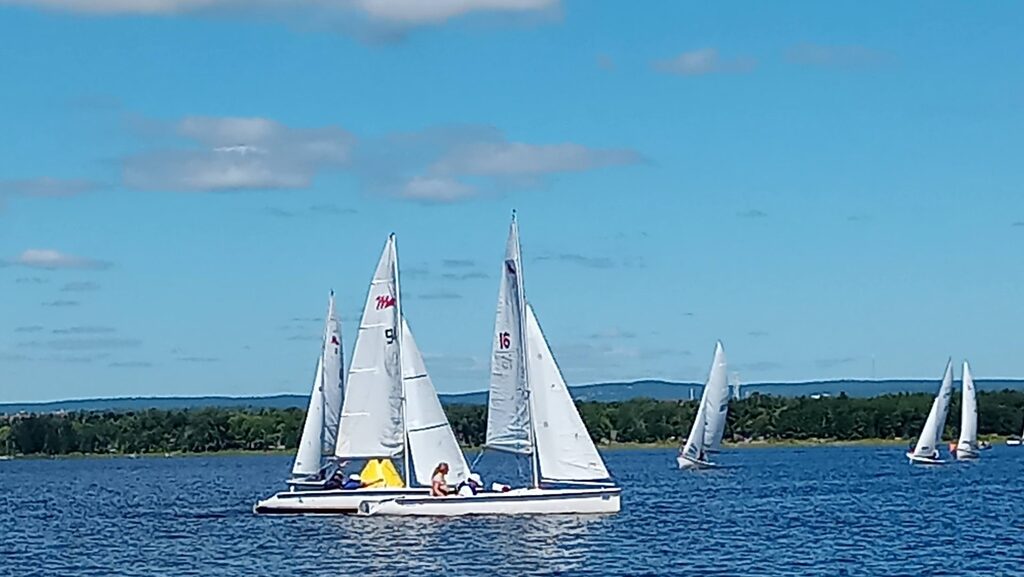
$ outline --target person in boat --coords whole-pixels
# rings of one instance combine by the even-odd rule
[[[333,472],[333,473],[324,483],[323,488],[327,490],[341,488],[345,482],[345,477],[340,467]]]
[[[359,474],[354,473],[349,475],[348,479],[346,479],[340,488],[343,490],[353,490],[361,488],[365,486]]]
[[[467,478],[467,479],[459,483],[456,489],[456,493],[460,496],[471,496],[477,494],[484,489],[482,479],[478,473],[471,473]]]
[[[431,480],[431,496],[448,496],[448,487],[446,479],[446,476],[449,471],[449,466],[446,462],[442,462],[437,465],[433,472]]]

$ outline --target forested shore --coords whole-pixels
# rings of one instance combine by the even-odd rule
[[[205,408],[181,410],[107,411],[12,415],[0,416],[0,453],[11,455],[126,454],[205,453],[231,451],[293,450],[298,442],[305,412],[298,409]],[[921,430],[933,398],[926,394],[900,394],[866,398],[851,398],[844,395],[824,398],[789,398],[754,394],[746,399],[730,401],[725,438],[735,442],[857,441],[868,439],[911,439]],[[622,402],[588,402],[576,403],[591,435],[600,444],[633,444],[672,443],[686,437],[696,412],[696,401],[661,401],[636,399]],[[979,434],[984,435],[1020,435],[1024,418],[1024,392],[1007,391],[979,393]],[[481,446],[485,439],[486,407],[478,405],[450,405],[445,408],[459,442],[467,446]],[[956,438],[959,425],[959,395],[952,402],[945,437]]]

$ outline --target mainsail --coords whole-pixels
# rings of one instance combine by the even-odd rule
[[[469,469],[427,371],[421,354],[406,321],[403,318],[402,345],[402,358],[406,397],[406,415],[408,431],[408,439],[416,484],[430,486],[433,469],[442,461],[450,464],[447,479],[452,485],[467,479]]]
[[[320,355],[317,361],[316,372],[296,457],[292,470],[293,476],[308,476],[318,473],[323,466],[322,457],[333,455],[337,436],[342,399],[341,358],[341,342],[340,327],[335,315],[334,295],[332,290],[329,297],[329,303]]]
[[[941,441],[952,391],[952,361],[948,360],[941,386],[933,402],[930,412],[913,453],[914,456],[932,458],[938,446]]]
[[[706,451],[719,448],[724,429],[728,407],[727,363],[722,345],[719,341],[715,349],[713,361],[690,433],[682,451],[683,455],[692,460],[706,461]]]
[[[517,224],[512,220],[501,274],[496,316],[491,366],[491,377],[488,402],[488,415],[485,444],[488,448],[522,454],[529,454],[532,450],[526,382],[523,358],[521,318],[521,262],[519,249]]]
[[[704,390],[709,394],[706,399],[707,411],[704,441],[706,450],[716,450],[720,448],[726,422],[728,407],[729,395],[726,358],[721,341],[716,343],[712,367]]]
[[[313,475],[319,472],[321,467],[321,453],[320,449],[324,422],[324,417],[322,357],[317,362],[313,386],[302,432],[295,460],[292,469],[292,475],[298,477]]]
[[[531,306],[527,303],[525,329],[528,358],[528,380],[530,406],[536,439],[536,450],[542,479],[556,481],[580,481],[607,480],[610,476],[594,444],[570,395],[563,377],[555,361]]]
[[[320,372],[322,376],[323,404],[323,430],[321,446],[321,453],[325,456],[332,456],[336,447],[343,399],[343,361],[342,340],[340,324],[336,316],[334,294],[332,290],[329,299],[329,306],[323,341]]]
[[[352,357],[342,408],[340,429],[335,455],[343,459],[392,457],[402,453],[405,439],[402,415],[402,372],[399,352],[398,299],[395,237],[391,234],[385,246],[370,286]]]
[[[961,451],[974,451],[978,450],[977,433],[977,423],[978,417],[976,391],[968,363],[964,360],[962,378],[962,397],[960,434],[957,447]]]

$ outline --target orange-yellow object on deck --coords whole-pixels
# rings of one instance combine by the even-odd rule
[[[374,488],[400,488],[404,487],[404,483],[396,468],[390,459],[371,459],[365,465],[360,474],[361,480],[364,486]]]

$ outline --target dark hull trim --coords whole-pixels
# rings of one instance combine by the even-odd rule
[[[300,509],[270,507],[256,507],[253,512],[259,515],[276,515],[280,516],[291,515],[340,515],[338,514],[354,515],[358,512],[357,508],[326,508]]]

